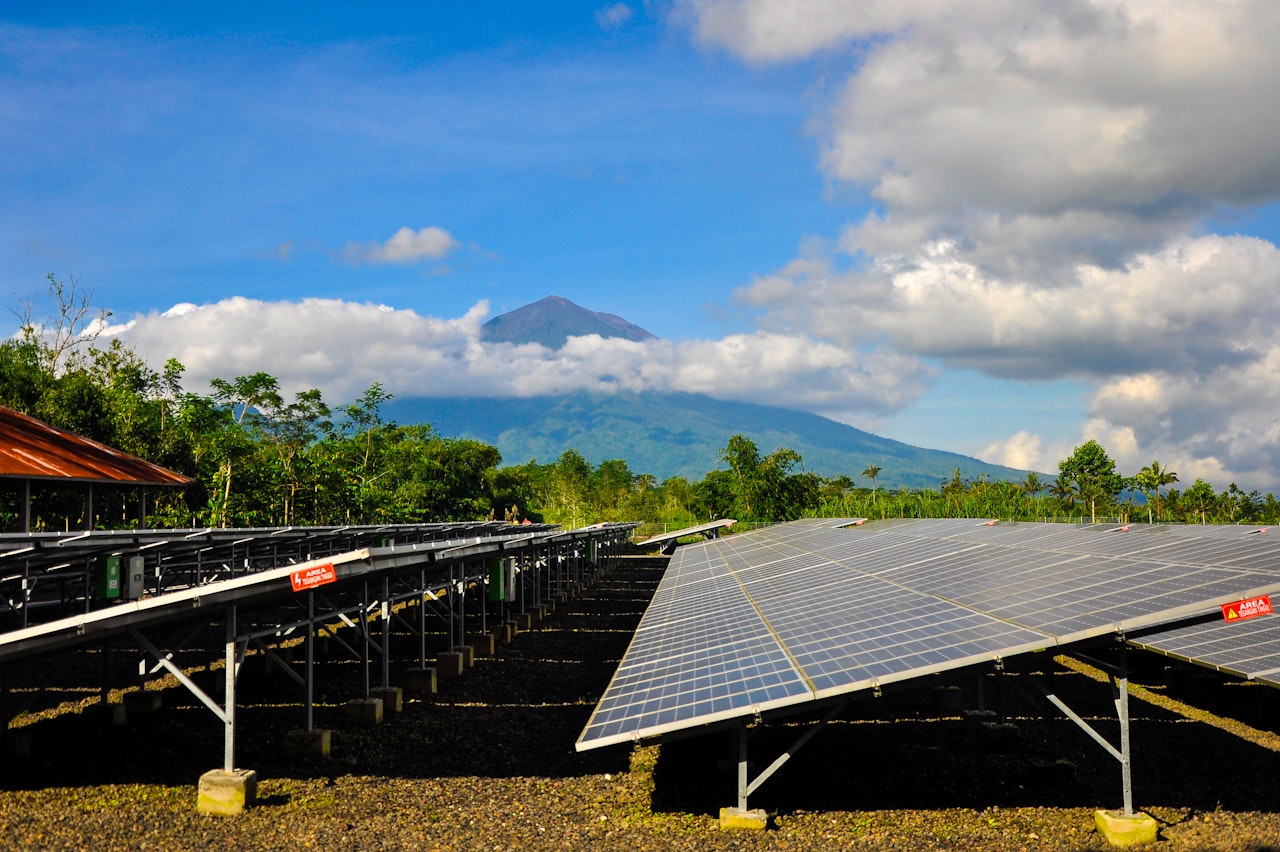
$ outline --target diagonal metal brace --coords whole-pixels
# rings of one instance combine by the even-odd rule
[[[140,633],[136,627],[130,626],[129,631],[135,642],[144,650],[158,660],[160,666],[164,667],[171,674],[225,724],[228,720],[228,716],[224,708],[211,698],[202,690],[176,665],[161,651]]]
[[[1122,764],[1127,764],[1128,760],[1121,751],[1112,745],[1085,720],[1064,703],[1060,698],[1044,689],[1038,683],[1037,686],[1048,700],[1096,742],[1114,758]]]
[[[748,796],[756,790],[777,771],[844,708],[845,704],[837,704],[815,723],[784,752],[747,785],[745,793]]]

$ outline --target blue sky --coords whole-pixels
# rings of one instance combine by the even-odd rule
[[[336,403],[378,379],[399,396],[630,389],[684,390],[813,410],[900,440],[1047,471],[1076,444],[1097,436],[1130,474],[1156,457],[1184,478],[1272,490],[1280,478],[1276,249],[1280,169],[1271,149],[1280,120],[1268,106],[1280,73],[1273,49],[1280,22],[1270,3],[989,3],[958,16],[944,4],[678,0],[672,3],[430,4],[375,10],[340,4],[225,4],[197,14],[178,4],[7,4],[0,13],[0,284],[12,302],[41,293],[46,273],[78,278],[113,315],[111,330],[152,360],[179,357],[195,390],[212,378],[267,369],[295,389],[318,386]],[[663,338],[649,346],[582,338],[559,352],[479,343],[481,321],[552,293],[630,319]]]

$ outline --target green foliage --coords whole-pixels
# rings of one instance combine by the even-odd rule
[[[1073,488],[1072,494],[1089,505],[1091,520],[1096,518],[1098,504],[1110,505],[1125,486],[1125,481],[1115,469],[1115,463],[1096,440],[1090,439],[1075,449],[1070,457],[1059,462],[1059,481],[1069,483]]]
[[[869,488],[855,485],[854,469],[826,478],[805,470],[801,452],[781,445],[765,456],[752,438],[734,432],[715,455],[725,467],[706,472],[699,481],[676,475],[660,483],[616,457],[593,466],[578,449],[562,449],[554,462],[505,466],[496,447],[475,439],[445,437],[426,424],[398,425],[381,414],[393,397],[375,382],[355,401],[332,409],[315,388],[286,399],[276,378],[263,372],[213,381],[208,395],[182,389],[183,366],[171,358],[158,373],[118,340],[99,348],[85,331],[90,310],[85,293],[50,278],[50,293],[57,304],[54,317],[36,322],[26,304],[20,334],[0,344],[0,403],[195,478],[186,490],[150,493],[148,526],[229,526],[453,521],[483,518],[526,519],[577,526],[604,521],[641,521],[653,529],[673,529],[727,516],[750,522],[782,521],[802,517],[968,517],[1018,520],[1128,518],[1142,493],[1148,522],[1219,523],[1274,523],[1280,514],[1276,499],[1230,485],[1221,495],[1201,479],[1180,494],[1177,475],[1155,461],[1126,481],[1098,441],[1087,441],[1059,464],[1059,476],[1051,482],[1031,472],[1021,481],[994,481],[984,472],[970,479],[958,468],[935,488],[880,488],[877,478],[900,483],[902,472],[861,461]],[[35,529],[83,528],[83,500],[75,489],[41,487],[32,494]],[[131,489],[95,489],[95,526],[137,525],[137,496]],[[0,487],[0,529],[17,521],[16,492]],[[682,436],[671,432],[660,439],[679,444]]]

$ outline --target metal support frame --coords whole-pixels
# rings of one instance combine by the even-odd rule
[[[314,629],[315,621],[315,591],[307,592],[307,615],[309,628],[305,640],[305,651],[306,657],[304,690],[305,694],[305,731],[310,732],[314,730],[314,674],[316,630]]]
[[[363,664],[365,697],[370,694],[370,653],[381,653],[381,682],[390,686],[391,619],[398,618],[413,631],[407,615],[395,612],[397,601],[418,602],[419,655],[425,666],[427,617],[433,614],[447,622],[452,643],[466,642],[467,590],[482,593],[489,580],[485,560],[459,560],[412,568],[411,573],[389,574],[331,590],[310,589],[292,598],[282,598],[259,614],[257,604],[242,613],[236,603],[223,604],[223,648],[207,658],[209,669],[219,655],[224,659],[224,691],[221,703],[184,672],[179,660],[198,634],[216,625],[217,616],[198,618],[196,624],[158,644],[142,625],[127,625],[123,631],[153,664],[143,659],[136,672],[143,678],[165,670],[224,725],[223,766],[227,772],[235,770],[236,722],[236,693],[239,674],[250,645],[303,689],[306,731],[314,730],[316,642],[323,631]],[[522,542],[498,557],[508,561],[522,611],[528,601],[541,602],[558,585],[566,582],[569,571],[583,572],[583,555],[588,542],[597,541],[601,570],[614,542],[607,536],[549,544]],[[237,538],[221,554],[204,547],[188,548],[182,576],[188,584],[202,585],[262,569],[264,565],[293,564],[296,560],[311,561],[316,551],[306,542],[268,541],[264,545]],[[65,592],[63,604],[91,603],[92,557],[75,555],[72,563],[78,570],[55,575],[49,582],[86,588]],[[158,550],[147,554],[157,595],[172,580],[174,561]],[[305,671],[300,673],[279,654],[279,643],[299,636],[305,645]],[[24,558],[21,602],[9,601],[9,610],[20,609],[25,626],[34,576]],[[108,698],[107,672],[111,640],[98,645],[103,702]],[[337,621],[360,631],[361,641],[348,641],[329,627]],[[381,637],[374,637],[370,623],[376,606],[383,620]],[[371,600],[370,582],[382,583],[378,601]],[[479,616],[482,630],[488,627],[484,595]],[[77,541],[93,534],[83,533],[63,541]],[[182,540],[198,538],[203,532],[196,530]],[[152,545],[139,548],[135,542],[131,552],[141,553]]]
[[[243,653],[240,649],[237,637],[237,609],[235,604],[229,604],[226,609],[225,677],[224,752],[224,770],[231,773],[235,768],[235,692],[239,666],[243,659]]]
[[[1079,715],[1069,708],[1060,698],[1038,683],[1037,687],[1053,705],[1080,728],[1106,752],[1120,763],[1122,780],[1123,812],[1126,816],[1133,816],[1132,773],[1127,655],[1122,636],[1118,647],[1119,665],[1111,665],[1090,659],[1089,663],[1104,669],[1108,675],[1120,730],[1120,746],[1116,747]],[[1084,655],[1071,655],[1079,658]]]
[[[748,809],[748,797],[779,770],[783,765],[797,753],[845,707],[845,702],[835,705],[816,722],[811,725],[797,740],[780,755],[753,780],[749,779],[748,741],[752,733],[745,719],[741,720],[735,730],[737,745],[737,807],[744,812]]]
[[[371,687],[370,678],[370,639],[368,627],[369,598],[368,593],[368,582],[364,581],[362,585],[362,602],[359,626],[362,640],[361,651],[361,657],[363,680],[363,696],[365,700],[369,700]]]
[[[387,690],[390,686],[390,657],[391,621],[392,607],[390,599],[390,581],[389,577],[384,577],[382,583],[381,617],[382,621],[382,645],[381,676],[381,687]]]

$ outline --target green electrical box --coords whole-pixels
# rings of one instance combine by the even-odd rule
[[[121,591],[121,557],[117,555],[99,556],[95,561],[94,571],[95,577],[95,596],[99,599],[116,599],[120,597]]]
[[[488,599],[494,602],[503,601],[505,597],[505,587],[503,561],[500,557],[487,560],[489,580],[488,585]]]

